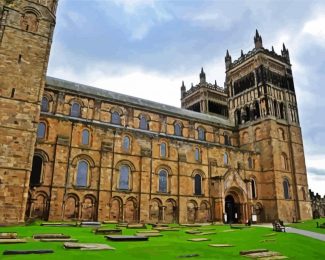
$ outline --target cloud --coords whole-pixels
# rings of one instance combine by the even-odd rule
[[[325,178],[325,169],[316,168],[312,167],[309,167],[307,170],[308,174],[314,175],[316,176],[320,176]]]
[[[314,37],[315,40],[319,43],[324,46],[325,42],[325,17],[324,12],[317,17],[305,23],[305,24],[302,30],[303,33],[308,34]]]
[[[113,0],[114,3],[119,6],[122,6],[126,13],[133,14],[135,13],[141,8],[145,8],[147,7],[154,8],[156,0]]]

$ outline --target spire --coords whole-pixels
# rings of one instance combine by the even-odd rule
[[[225,63],[226,69],[229,69],[231,65],[232,61],[232,59],[229,53],[228,49],[227,48],[225,59]]]
[[[215,79],[215,83],[214,84],[216,88],[217,86],[217,81]]]
[[[183,98],[184,97],[186,92],[186,88],[184,82],[185,81],[182,81],[181,92],[181,97]]]
[[[272,51],[274,54],[275,50],[274,52],[274,47],[272,45]]]
[[[244,54],[242,49],[241,52],[241,57],[244,57]]]
[[[200,78],[200,83],[206,83],[206,75],[203,69],[203,66],[201,69],[200,76],[199,74]]]
[[[255,48],[256,49],[263,48],[262,39],[261,35],[259,34],[257,29],[256,28],[256,33],[254,38]]]
[[[283,42],[283,47],[281,51],[281,54],[284,59],[285,57],[285,59],[289,64],[290,62],[290,60],[289,51],[286,47],[284,43]]]

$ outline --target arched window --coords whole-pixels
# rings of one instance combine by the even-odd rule
[[[82,160],[78,162],[77,172],[76,185],[76,186],[81,187],[87,187],[88,180],[88,176],[89,166],[88,162],[84,160]]]
[[[223,157],[224,161],[224,165],[228,165],[229,161],[228,158],[228,154],[226,153],[224,153],[224,159]]]
[[[112,124],[120,125],[121,124],[121,120],[120,115],[118,112],[114,111],[112,114],[111,121]]]
[[[89,145],[90,141],[90,135],[89,130],[85,129],[82,131],[82,145]]]
[[[70,115],[73,117],[80,117],[81,111],[81,107],[79,103],[74,102],[71,107]]]
[[[254,200],[257,196],[256,189],[256,183],[254,179],[251,179],[251,191],[252,197]]]
[[[198,139],[202,141],[205,141],[205,129],[201,127],[199,128],[198,129]]]
[[[42,99],[41,106],[41,111],[44,112],[48,112],[49,110],[49,102],[47,97],[43,97]]]
[[[231,145],[229,136],[228,135],[224,135],[224,144],[227,145]]]
[[[44,139],[46,136],[46,124],[44,122],[40,122],[38,126],[37,133],[37,138]]]
[[[30,177],[30,186],[33,186],[38,185],[41,183],[41,179],[43,167],[43,160],[41,156],[37,155],[36,154],[33,158],[32,171]]]
[[[174,128],[174,134],[177,136],[182,136],[182,125],[181,127],[180,123],[175,123]]]
[[[130,150],[130,140],[129,136],[124,136],[123,139],[122,146],[123,150],[127,152],[128,151]]]
[[[284,153],[282,153],[281,156],[281,166],[283,170],[289,170],[288,162],[288,158],[286,154]]]
[[[119,189],[124,190],[128,190],[131,188],[129,187],[130,181],[130,167],[127,165],[122,165],[120,168],[119,188]]]
[[[200,174],[196,174],[194,177],[194,194],[197,195],[201,195],[202,193],[202,178]]]
[[[160,156],[165,158],[167,154],[166,147],[166,143],[162,142],[160,145]]]
[[[289,181],[286,179],[284,179],[283,184],[284,198],[286,199],[290,199]]]
[[[248,159],[248,168],[251,169],[254,167],[253,162],[253,160],[250,156]]]
[[[141,116],[140,119],[140,125],[139,123],[140,129],[144,130],[148,130],[148,123],[147,119],[143,116]]]
[[[201,157],[200,155],[200,151],[199,148],[195,148],[195,159],[196,161],[200,161]]]
[[[166,193],[167,191],[167,184],[168,172],[165,170],[160,170],[159,173],[159,192]]]

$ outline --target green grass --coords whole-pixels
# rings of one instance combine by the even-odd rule
[[[316,219],[304,221],[300,223],[293,223],[289,225],[287,226],[289,226],[300,229],[306,230],[323,234],[325,234],[325,228],[317,228],[317,226],[316,222],[320,223],[319,224],[319,225],[325,223],[325,218],[319,218],[321,219]]]
[[[184,231],[190,228],[182,228],[178,231],[164,232],[162,237],[155,237],[149,238],[149,242],[114,242],[106,240],[102,235],[95,235],[91,232],[91,228],[71,227],[42,227],[37,224],[27,226],[5,227],[0,228],[0,232],[18,232],[19,237],[27,238],[28,243],[22,244],[0,245],[0,259],[79,259],[112,259],[116,260],[129,259],[177,259],[178,256],[189,254],[199,254],[200,256],[192,259],[248,259],[245,257],[241,257],[238,253],[242,250],[265,248],[279,252],[292,259],[325,259],[324,242],[294,234],[277,232],[275,236],[264,237],[264,235],[272,233],[272,229],[259,227],[253,227],[240,230],[238,229],[232,232],[222,232],[230,228],[227,226],[207,226],[206,229],[215,228],[216,234],[204,236],[211,239],[211,241],[199,242],[191,242],[186,240],[190,238],[197,238],[202,236],[186,234]],[[79,240],[79,242],[100,243],[105,243],[117,249],[113,251],[90,251],[68,250],[64,249],[61,242],[45,243],[35,241],[30,237],[37,233],[63,233]],[[44,255],[6,256],[1,255],[5,249],[11,250],[28,249],[53,249],[56,253]],[[214,248],[207,245],[213,243],[227,243],[235,245],[235,247],[227,248]],[[135,234],[137,230],[123,228],[123,234]],[[266,239],[277,239],[272,242],[259,242]],[[115,227],[115,225],[105,225],[109,227]]]

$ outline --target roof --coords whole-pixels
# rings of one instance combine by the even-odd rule
[[[221,116],[217,116],[206,114],[196,112],[172,106],[140,98],[118,93],[86,85],[47,76],[46,79],[46,85],[54,88],[74,92],[78,92],[78,95],[85,95],[87,96],[105,100],[116,103],[128,104],[129,105],[137,108],[165,114],[197,121],[204,122],[210,124],[214,124],[221,125],[227,127],[232,127],[234,126],[228,119]]]

